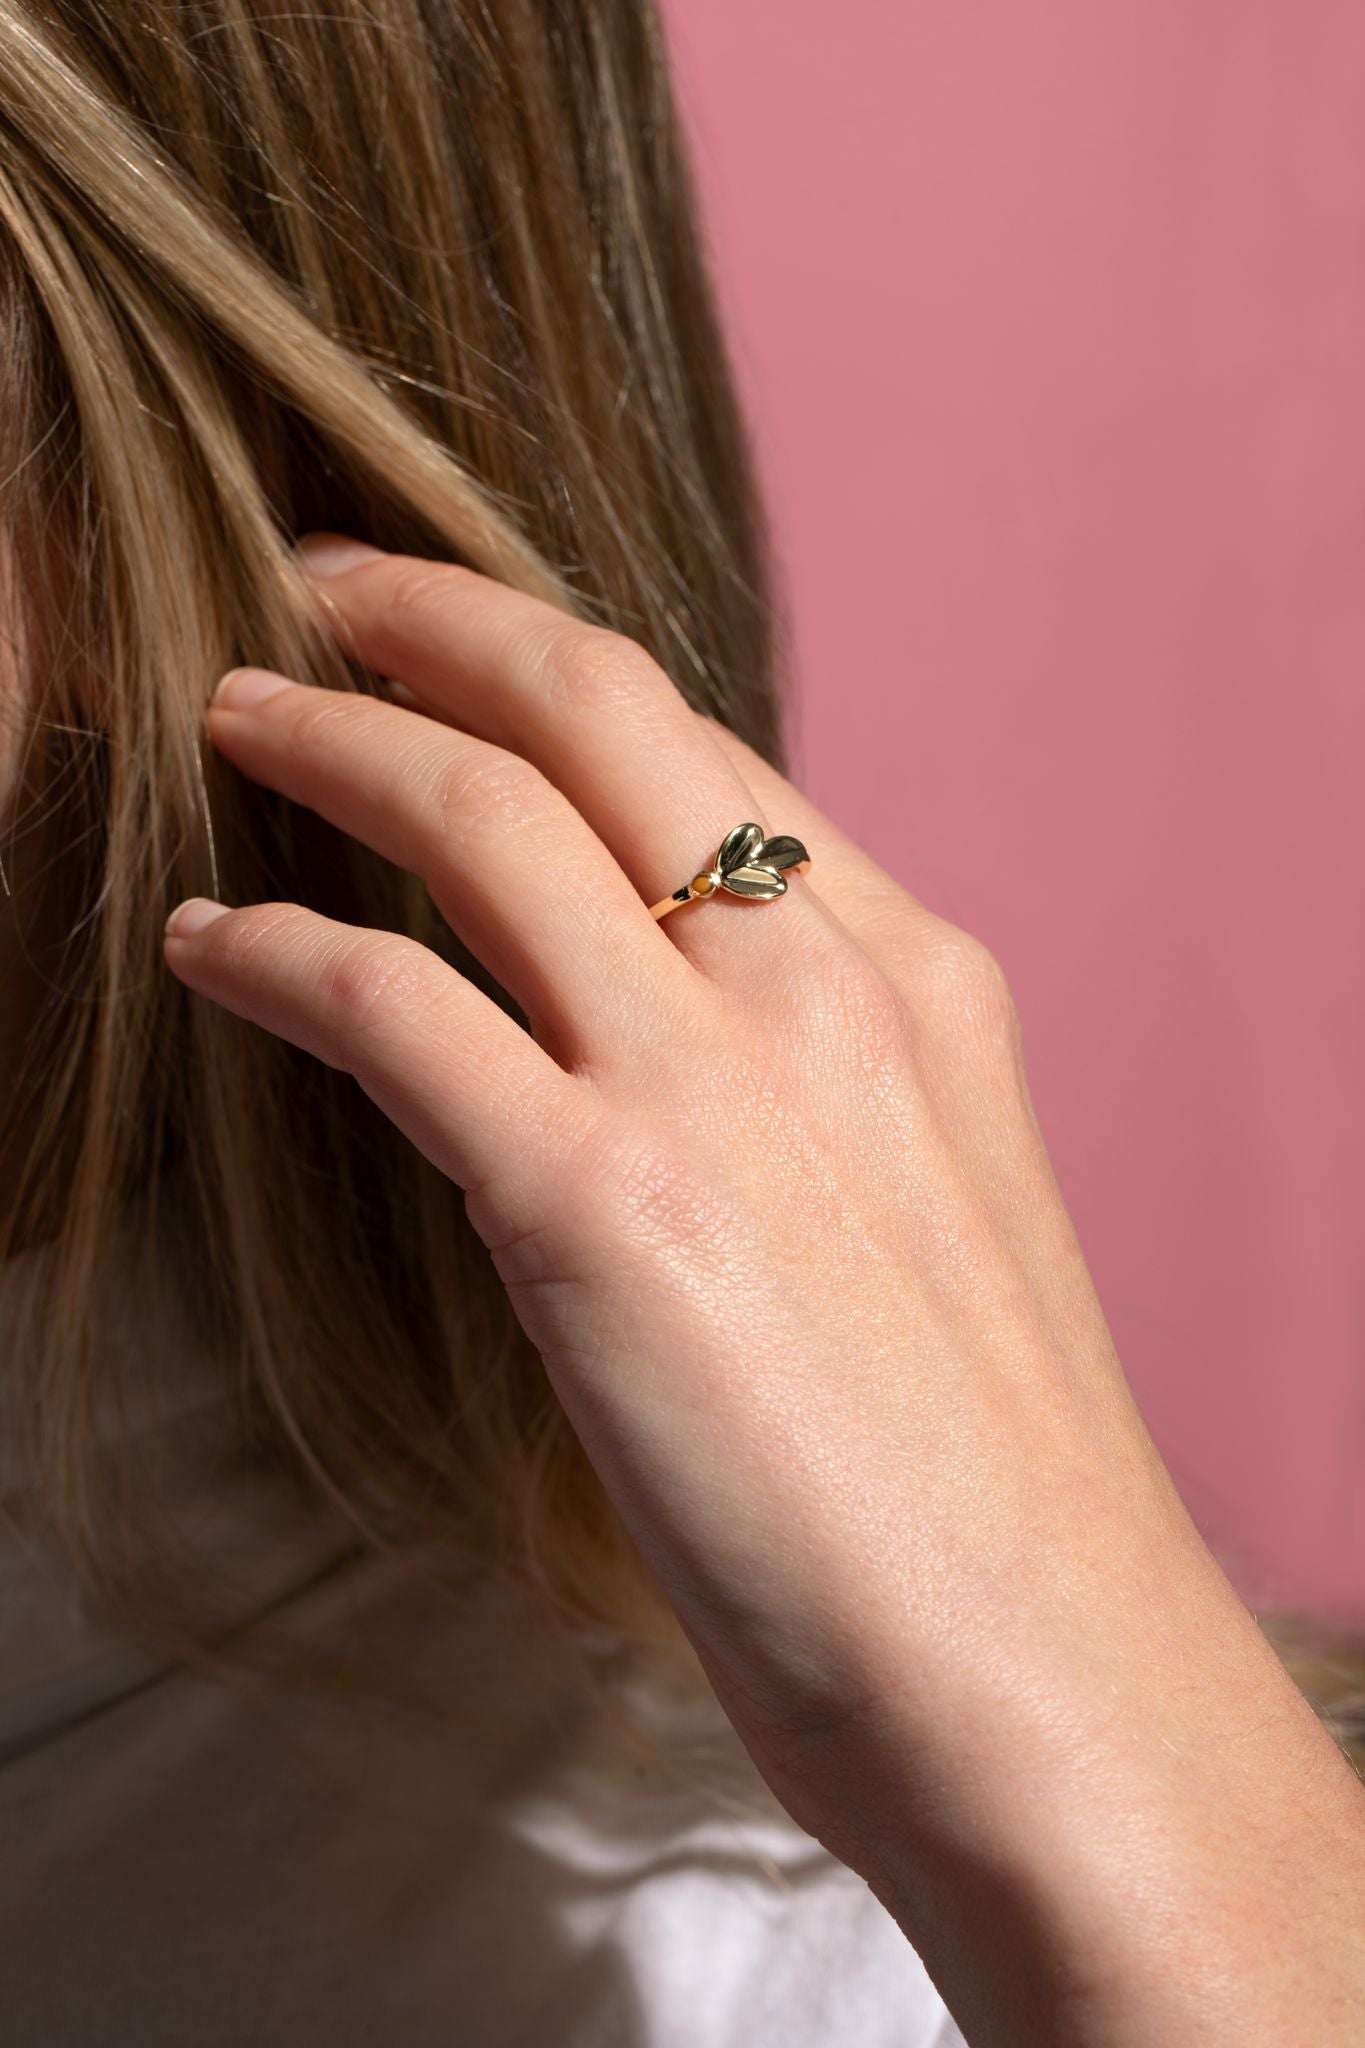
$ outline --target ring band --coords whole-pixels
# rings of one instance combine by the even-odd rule
[[[712,868],[699,873],[671,895],[651,906],[651,914],[657,921],[677,907],[692,900],[704,900],[720,890],[758,900],[771,900],[787,892],[785,871],[804,872],[812,865],[802,841],[788,835],[766,838],[759,824],[745,822],[730,831],[720,845]]]

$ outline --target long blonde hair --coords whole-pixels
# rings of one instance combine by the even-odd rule
[[[110,1390],[96,1340],[99,1275],[130,1217],[147,1285],[170,1255],[194,1269],[196,1313],[257,1452],[345,1514],[369,1543],[449,1545],[538,1585],[564,1613],[668,1633],[666,1613],[569,1428],[453,1190],[341,1075],[186,994],[160,963],[164,914],[186,893],[297,900],[355,922],[413,931],[501,997],[444,928],[419,885],[320,822],[225,770],[200,744],[202,707],[221,670],[246,660],[339,688],[377,688],[318,634],[289,548],[314,525],[462,561],[643,641],[689,699],[780,759],[769,592],[758,510],[698,240],[656,18],[641,0],[331,0],[325,12],[201,1],[0,0],[0,465],[12,655],[33,686],[18,715],[19,772],[0,851],[9,911],[32,997],[6,1099],[0,1257],[33,1248],[5,1385],[46,1514],[99,1605],[125,1628],[153,1636],[183,1621],[148,1605],[132,1449],[96,1427]]]
[[[184,993],[159,958],[163,917],[185,893],[303,901],[344,919],[414,932],[483,982],[411,877],[216,763],[200,742],[204,702],[223,668],[247,660],[340,688],[376,688],[318,634],[290,548],[310,526],[340,527],[388,547],[456,559],[634,636],[690,699],[778,758],[765,560],[754,491],[698,241],[657,25],[640,0],[335,0],[319,13],[213,0],[192,8],[107,0],[0,0],[0,293],[4,528],[33,698],[23,712],[21,776],[0,852],[17,936],[38,993],[6,1111],[12,1134],[0,1254],[38,1243],[6,1386],[47,1511],[91,1591],[127,1627],[150,1621],[129,1524],[142,1497],[123,1446],[101,1435],[95,1292],[116,1231],[135,1216],[148,1273],[172,1253],[193,1268],[198,1316],[258,1449],[347,1513],[369,1540],[445,1542],[536,1579],[577,1612],[606,1619],[644,1590],[637,1562],[449,1186],[342,1076]]]

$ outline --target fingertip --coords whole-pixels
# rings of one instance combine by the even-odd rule
[[[297,544],[295,550],[296,559],[308,574],[319,581],[342,574],[366,561],[377,559],[383,551],[369,544],[346,535],[322,531],[306,534]]]
[[[183,901],[174,908],[166,922],[164,934],[166,939],[188,941],[228,911],[229,906],[210,898],[192,897]]]

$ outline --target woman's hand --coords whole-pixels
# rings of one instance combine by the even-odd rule
[[[1348,1946],[1365,1932],[1365,1894],[1343,1849],[1365,1814],[1359,1785],[1286,1679],[1185,1516],[1127,1389],[1028,1102],[1014,1005],[992,956],[914,900],[769,767],[687,704],[640,648],[455,566],[371,553],[334,572],[315,555],[324,612],[350,653],[407,688],[413,709],[238,670],[208,712],[212,743],[238,767],[421,875],[446,920],[523,1007],[532,1035],[421,945],[277,903],[172,918],[166,960],[194,988],[345,1069],[457,1183],[567,1412],[761,1769],[795,1816],[870,1880],[907,1929],[973,2042],[1346,2042],[1365,1979]],[[654,920],[648,908],[710,863],[727,830],[745,820],[803,839],[814,864],[771,903],[718,894]],[[1247,1850],[1289,1859],[1291,1941],[1274,1951],[1270,1894],[1247,1876]]]

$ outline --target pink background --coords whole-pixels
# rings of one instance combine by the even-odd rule
[[[1365,776],[1365,21],[1356,0],[1151,0],[1118,9],[1083,0],[851,0],[673,0],[668,13],[718,270],[790,592],[800,704],[798,778],[928,904],[985,938],[1008,970],[1021,1006],[1038,1109],[1137,1398],[1195,1517],[1252,1601],[1308,1599],[1365,1615]]]

